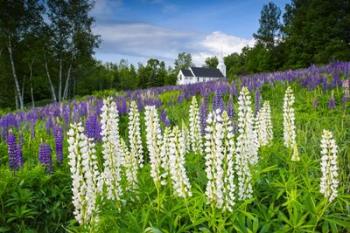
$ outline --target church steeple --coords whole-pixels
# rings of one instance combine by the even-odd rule
[[[219,59],[219,63],[217,67],[217,70],[218,68],[225,77],[226,77],[226,67],[224,63],[223,57],[222,57],[220,58]]]

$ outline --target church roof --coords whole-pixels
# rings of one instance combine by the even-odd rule
[[[197,67],[191,67],[192,72],[193,72],[196,77],[205,77],[220,78],[224,78],[224,77],[220,70],[215,68]]]
[[[188,77],[192,77],[193,76],[191,71],[188,69],[181,69],[181,73],[182,72],[184,76]]]

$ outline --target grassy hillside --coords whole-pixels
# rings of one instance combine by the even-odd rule
[[[126,92],[113,97],[119,112],[119,136],[130,146],[128,126],[130,103],[134,99],[140,111],[144,166],[138,170],[138,184],[136,189],[127,191],[127,180],[123,172],[120,186],[123,192],[119,201],[106,200],[106,186],[97,200],[99,208],[99,222],[79,225],[74,218],[72,199],[72,179],[69,165],[67,133],[72,122],[82,122],[86,134],[93,139],[96,144],[98,170],[102,173],[104,167],[103,144],[101,137],[101,116],[103,103],[102,96],[86,97],[84,100],[61,104],[54,104],[24,112],[9,113],[0,117],[0,232],[206,232],[350,232],[350,130],[350,100],[345,98],[342,80],[349,79],[350,63],[335,63],[322,67],[311,67],[307,69],[242,77],[232,83],[221,81],[182,86],[172,86]],[[208,202],[205,191],[208,182],[205,158],[207,152],[197,153],[190,150],[185,156],[185,169],[191,185],[192,196],[185,198],[176,197],[169,177],[167,185],[158,187],[150,175],[151,165],[146,137],[147,133],[144,112],[145,106],[155,105],[159,114],[162,138],[167,127],[191,128],[189,118],[191,100],[194,95],[199,105],[201,126],[204,131],[207,114],[217,108],[229,112],[232,120],[235,144],[240,133],[238,129],[238,97],[243,86],[248,87],[253,101],[251,108],[253,112],[258,112],[265,100],[270,101],[273,130],[273,140],[265,146],[259,148],[257,164],[249,166],[252,177],[252,198],[240,201],[237,196],[238,182],[236,172],[234,180],[236,186],[235,203],[232,211],[225,211]],[[331,131],[338,146],[337,158],[339,187],[336,199],[330,202],[320,193],[321,165],[321,138],[324,128]],[[294,150],[285,147],[283,140],[283,106],[285,91],[289,85],[295,94],[295,105],[296,145],[301,161],[290,161]],[[45,143],[51,147],[51,162],[44,164],[42,159],[38,159],[40,145]],[[11,134],[16,137],[16,155],[22,154],[22,160],[16,164],[11,157],[9,138]],[[62,143],[63,161],[61,162],[60,151]],[[63,132],[63,141],[58,132]]]

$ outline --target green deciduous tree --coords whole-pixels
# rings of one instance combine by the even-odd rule
[[[182,52],[183,53],[179,53],[177,58],[174,63],[176,72],[177,72],[181,69],[186,69],[193,65],[192,61],[192,57],[190,53]]]
[[[217,67],[219,63],[219,61],[217,57],[215,55],[214,57],[210,57],[206,58],[205,62],[205,66],[211,68],[217,68]]]

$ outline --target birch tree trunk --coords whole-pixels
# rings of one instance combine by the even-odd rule
[[[21,95],[21,99],[24,100],[24,94],[25,82],[26,76],[24,76],[22,83],[22,90]]]
[[[32,70],[33,62],[34,62],[33,59],[29,65],[30,75],[29,73],[30,87],[30,93],[31,97],[32,107],[33,108],[35,107],[35,103],[33,91],[33,87],[32,74],[33,74]]]
[[[9,35],[8,38],[8,49],[11,66],[13,78],[14,78],[16,94],[17,97],[19,102],[19,106],[22,111],[24,107],[23,99],[22,97],[20,88],[14,63],[12,47],[11,39]],[[18,104],[16,104],[17,109],[18,108]]]
[[[17,94],[15,94],[14,98],[15,97],[15,105],[16,105],[16,109],[18,109],[19,108],[18,97]],[[16,93],[16,92],[15,92]]]
[[[63,100],[67,99],[68,95],[69,83],[70,83],[71,71],[72,65],[70,64],[67,72],[67,76],[65,84],[63,99]]]
[[[54,102],[57,102],[56,94],[55,93],[55,89],[52,82],[50,74],[48,67],[47,61],[45,58],[45,67],[49,83],[51,92],[52,98]]]
[[[62,58],[60,58],[59,63],[59,81],[58,96],[58,101],[61,102],[62,98],[62,68],[63,70],[62,63]]]

